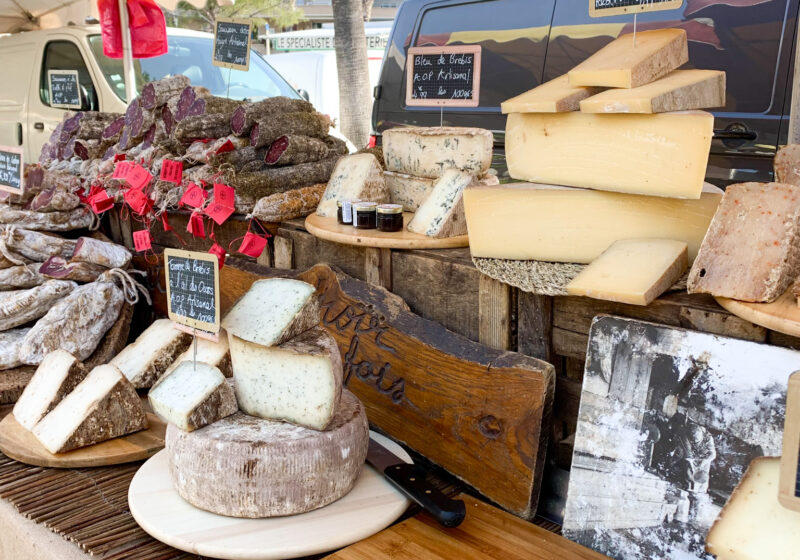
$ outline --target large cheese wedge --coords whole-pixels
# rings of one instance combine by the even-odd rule
[[[402,205],[405,212],[416,212],[422,202],[432,191],[435,179],[416,177],[400,173],[385,171],[384,177],[389,194],[391,203]]]
[[[313,285],[298,280],[279,278],[257,280],[250,289],[233,307],[222,321],[222,325],[229,334],[250,342],[264,346],[279,345],[318,325],[320,318],[320,306],[319,295]]]
[[[213,366],[219,369],[225,377],[231,377],[232,373],[228,340],[227,334],[223,328],[219,333],[219,340],[215,342],[210,340],[198,337],[194,339],[185,352],[178,356],[175,360],[165,371],[161,378],[165,377],[177,368],[183,362],[196,360]]]
[[[238,413],[193,432],[185,432],[169,424],[166,435],[166,451],[169,456],[170,473],[174,487],[183,499],[198,508],[218,514],[235,517],[256,518],[298,514],[322,507],[342,497],[352,489],[361,471],[366,455],[369,437],[367,418],[363,406],[351,392],[344,391],[340,408],[328,430],[318,431],[283,422],[263,419]]]
[[[791,282],[800,275],[800,186],[776,183],[741,183],[727,188],[689,275],[687,286],[689,293],[703,293],[750,302],[771,302],[781,296]]]
[[[187,349],[191,343],[192,339],[191,335],[175,328],[169,319],[160,319],[155,321],[131,344],[126,347],[109,362],[117,367],[133,384],[137,388],[149,388],[156,382],[177,357]]]
[[[146,429],[148,425],[143,405],[132,384],[120,371],[117,367],[110,365],[103,365],[95,368],[50,412],[34,427],[33,433],[46,449],[52,453],[60,453],[94,444],[141,430]]]
[[[502,113],[551,112],[558,112],[575,111],[579,109],[579,103],[583,100],[600,92],[603,88],[574,86],[570,85],[567,74],[544,83],[533,89],[505,101],[501,105]]]
[[[454,168],[477,175],[484,173],[489,169],[492,160],[493,136],[491,132],[484,129],[456,127],[399,127],[384,131],[382,137],[385,165],[387,170],[419,177],[438,178],[449,168]]]
[[[588,113],[658,113],[720,107],[725,105],[725,72],[713,70],[676,70],[663,78],[639,87],[628,89],[610,89],[580,101],[580,111]]]
[[[796,185],[800,185],[800,144],[789,144],[779,149],[776,154],[774,160],[774,170],[776,182]]]
[[[507,118],[506,155],[509,172],[512,178],[546,184],[553,184],[677,198],[698,198],[702,189],[713,131],[714,118],[710,113],[696,111],[651,115],[589,114],[579,112],[512,114]]]
[[[178,365],[175,370],[161,378],[148,393],[148,398],[153,410],[159,417],[185,431],[191,431],[203,427],[238,411],[237,401],[232,387],[219,369],[206,363],[186,361]]]
[[[268,347],[250,343],[231,334],[230,341],[237,400],[242,411],[251,415],[269,419],[281,420],[319,430],[325,430],[333,419],[339,404],[343,382],[343,372],[341,356],[335,339],[320,327],[316,327],[278,346]]]
[[[329,217],[337,215],[337,200],[359,200],[375,202],[389,202],[389,194],[384,181],[382,167],[374,155],[367,153],[361,153],[343,157],[338,161],[316,210],[317,215]]]
[[[800,513],[781,506],[778,499],[780,468],[780,458],[763,457],[754,459],[709,532],[706,541],[706,551],[717,556],[717,560],[771,560],[796,558],[800,549]]]
[[[688,61],[688,46],[686,32],[681,29],[661,29],[644,31],[622,35],[604,47],[568,72],[570,86],[600,86],[622,88],[632,88],[647,84],[667,74]]]
[[[647,305],[669,288],[681,277],[688,267],[687,244],[682,241],[663,239],[629,239],[615,242],[566,286],[567,294],[637,305]]]
[[[653,237],[687,242],[689,261],[693,261],[721,198],[719,193],[704,192],[699,200],[686,200],[623,194],[535,184],[506,184],[494,186],[465,189],[464,199],[471,254],[476,257],[582,263],[590,263],[617,240]]]
[[[30,430],[87,376],[88,371],[74,356],[63,350],[56,350],[46,355],[15,405],[13,411],[14,417],[20,425]]]

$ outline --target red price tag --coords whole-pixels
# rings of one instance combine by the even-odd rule
[[[224,265],[226,256],[226,252],[224,248],[217,243],[214,243],[210,249],[209,248],[209,253],[216,255],[218,257],[219,265],[219,269],[222,269]]]
[[[161,213],[160,217],[162,224],[163,229],[165,232],[172,231],[173,229],[169,224],[168,220],[168,216],[166,211],[165,211]]]
[[[190,206],[196,208],[202,208],[208,196],[208,194],[194,183],[189,183],[188,187],[185,191],[180,201],[180,204]]]
[[[114,204],[114,199],[110,197],[104,189],[101,189],[89,198],[89,202],[95,214],[100,214],[112,208]]]
[[[121,153],[117,154],[115,154],[114,157],[113,161],[116,163],[116,162],[125,161],[126,159],[126,155]]]
[[[143,191],[139,189],[128,189],[123,195],[124,200],[128,203],[134,213],[139,215],[143,215],[149,212],[153,205],[153,201],[146,196]]]
[[[234,212],[234,208],[225,206],[217,202],[212,202],[205,210],[205,214],[217,223],[217,225],[222,225]]]
[[[145,169],[136,163],[128,173],[125,179],[133,189],[140,189],[147,185],[152,179],[152,175]]]
[[[195,237],[206,238],[205,233],[202,215],[199,213],[195,212],[191,214],[187,228],[188,232]]]
[[[236,149],[230,139],[228,139],[220,146],[215,150],[215,154],[217,155],[232,151]]]
[[[125,179],[130,172],[134,163],[122,160],[116,163],[113,174],[112,173],[112,178],[117,179]]]
[[[226,207],[233,208],[235,207],[235,192],[233,188],[227,185],[214,183],[214,202],[219,203]]]
[[[262,253],[267,243],[267,238],[255,234],[251,232],[247,232],[238,251],[241,253],[254,258],[258,258]]]
[[[141,230],[133,233],[133,238],[136,251],[141,252],[148,250],[152,247],[152,238],[149,230]]]
[[[160,176],[161,180],[177,184],[180,184],[182,180],[182,173],[183,167],[182,162],[165,158],[162,162]]]

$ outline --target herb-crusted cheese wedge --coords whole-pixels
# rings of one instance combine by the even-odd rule
[[[192,339],[191,335],[175,328],[169,319],[158,319],[144,331],[136,340],[121,351],[110,363],[120,369],[136,388],[149,388],[158,380],[179,355],[187,349],[191,343]]]

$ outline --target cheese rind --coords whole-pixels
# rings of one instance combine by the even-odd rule
[[[429,195],[433,188],[435,179],[416,177],[400,173],[385,171],[384,177],[392,204],[401,204],[405,212],[416,212],[423,200]]]
[[[109,363],[119,368],[122,372],[133,384],[137,388],[149,388],[155,383],[180,354],[188,348],[192,340],[192,336],[175,328],[169,319],[160,319],[155,321],[131,344],[126,347],[116,356]]]
[[[52,453],[61,453],[111,439],[147,428],[148,424],[142,403],[130,381],[123,375],[117,367],[110,365],[103,365],[95,368],[34,427],[33,433],[46,449]]]
[[[643,31],[622,35],[604,47],[568,72],[570,86],[599,86],[623,88],[632,88],[647,84],[667,74],[688,61],[688,46],[686,32],[681,29],[660,29]]]
[[[383,169],[375,156],[368,153],[360,153],[343,157],[338,161],[331,175],[316,211],[317,215],[327,217],[337,215],[337,200],[356,199],[380,203],[389,201],[389,195],[383,176]]]
[[[251,343],[231,335],[230,343],[237,399],[241,410],[250,415],[268,419],[281,420],[319,430],[325,430],[332,421],[339,405],[343,383],[343,370],[341,356],[335,339],[322,328],[316,327],[276,347],[267,347]]]
[[[492,162],[493,134],[486,129],[455,127],[399,127],[384,131],[382,138],[386,170],[419,177],[438,178],[450,167],[476,175],[487,172]]]
[[[319,295],[313,285],[301,281],[283,278],[272,278],[254,282],[250,289],[233,307],[221,322],[229,334],[250,342],[264,346],[273,346],[281,344],[316,326],[320,319],[320,306]]]
[[[15,405],[13,411],[14,417],[20,425],[30,430],[86,377],[88,371],[74,356],[63,350],[56,350],[46,355]]]
[[[223,328],[218,332],[219,338],[217,342],[203,338],[197,337],[190,345],[184,353],[178,356],[175,360],[165,371],[161,378],[162,379],[168,375],[178,367],[183,362],[196,360],[213,366],[219,369],[225,377],[231,377],[232,373],[228,339],[227,334]],[[195,356],[195,343],[197,347]]]
[[[553,184],[664,197],[697,199],[702,190],[713,132],[714,115],[700,111],[650,115],[590,114],[580,112],[543,114],[510,114],[507,121],[506,156],[510,175],[514,178],[545,184]]]
[[[741,183],[727,188],[688,277],[687,288],[690,293],[703,293],[750,302],[770,302],[782,295],[792,281],[800,275],[800,186],[776,183]]]
[[[475,257],[562,262],[590,263],[617,240],[653,237],[687,242],[689,261],[693,261],[721,198],[720,194],[704,192],[699,200],[686,200],[643,196],[523,183],[465,189],[464,195],[465,211],[469,233],[470,251]]]
[[[193,431],[237,412],[238,408],[236,397],[233,389],[219,369],[206,363],[186,361],[178,365],[171,373],[164,376],[149,391],[148,398],[153,410],[159,417],[185,431]]]
[[[741,481],[731,496],[709,532],[706,541],[706,551],[717,556],[717,560],[753,560],[794,558],[800,548],[800,513],[783,507],[778,501],[780,469],[780,458],[760,457],[753,460]]]
[[[713,70],[676,70],[662,78],[642,86],[629,89],[609,89],[580,101],[580,111],[587,113],[659,113],[720,107],[725,105],[725,72]]]
[[[344,391],[341,406],[328,430],[318,431],[282,422],[263,419],[238,413],[193,432],[184,432],[171,425],[167,427],[166,444],[173,486],[182,498],[196,507],[210,512],[234,517],[257,518],[298,514],[322,507],[340,498],[352,489],[361,471],[366,456],[369,438],[367,418],[363,406],[351,392]]]
[[[541,112],[557,112],[578,111],[580,101],[603,91],[598,87],[591,87],[571,86],[567,74],[544,83],[524,93],[502,102],[501,109],[503,114],[514,113]]]
[[[677,281],[688,268],[687,243],[666,239],[628,239],[615,242],[566,286],[567,294],[636,305],[648,305]]]
[[[800,144],[789,144],[779,149],[774,158],[774,169],[776,182],[796,185],[800,185]]]

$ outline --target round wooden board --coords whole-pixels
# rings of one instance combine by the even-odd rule
[[[715,297],[716,301],[725,309],[734,315],[758,325],[792,336],[800,337],[800,309],[790,288],[773,303],[752,303],[719,297]]]
[[[322,508],[299,515],[260,519],[246,519],[222,516],[198,509],[183,500],[173,488],[168,470],[168,453],[164,450],[146,462],[137,472],[132,481],[128,495],[129,508],[135,520],[151,536],[178,549],[203,556],[232,560],[262,560],[292,558],[325,552],[343,547],[373,535],[391,524],[408,508],[409,501],[370,466],[364,466],[353,490],[337,501]],[[411,462],[410,457],[395,443],[373,432],[373,437],[402,459]]]
[[[20,425],[10,412],[0,423],[0,451],[11,458],[30,465],[60,468],[72,468],[105,466],[132,462],[150,458],[164,447],[166,424],[153,414],[147,413],[149,429],[64,453],[53,454],[46,450],[31,432]]]
[[[411,232],[406,229],[392,233],[373,230],[357,229],[351,226],[339,224],[336,217],[321,217],[315,214],[310,214],[305,221],[305,228],[318,238],[343,244],[367,247],[402,249],[429,249],[460,248],[469,246],[468,236],[464,235],[446,238],[434,238]],[[404,229],[415,214],[410,213],[404,213]]]

